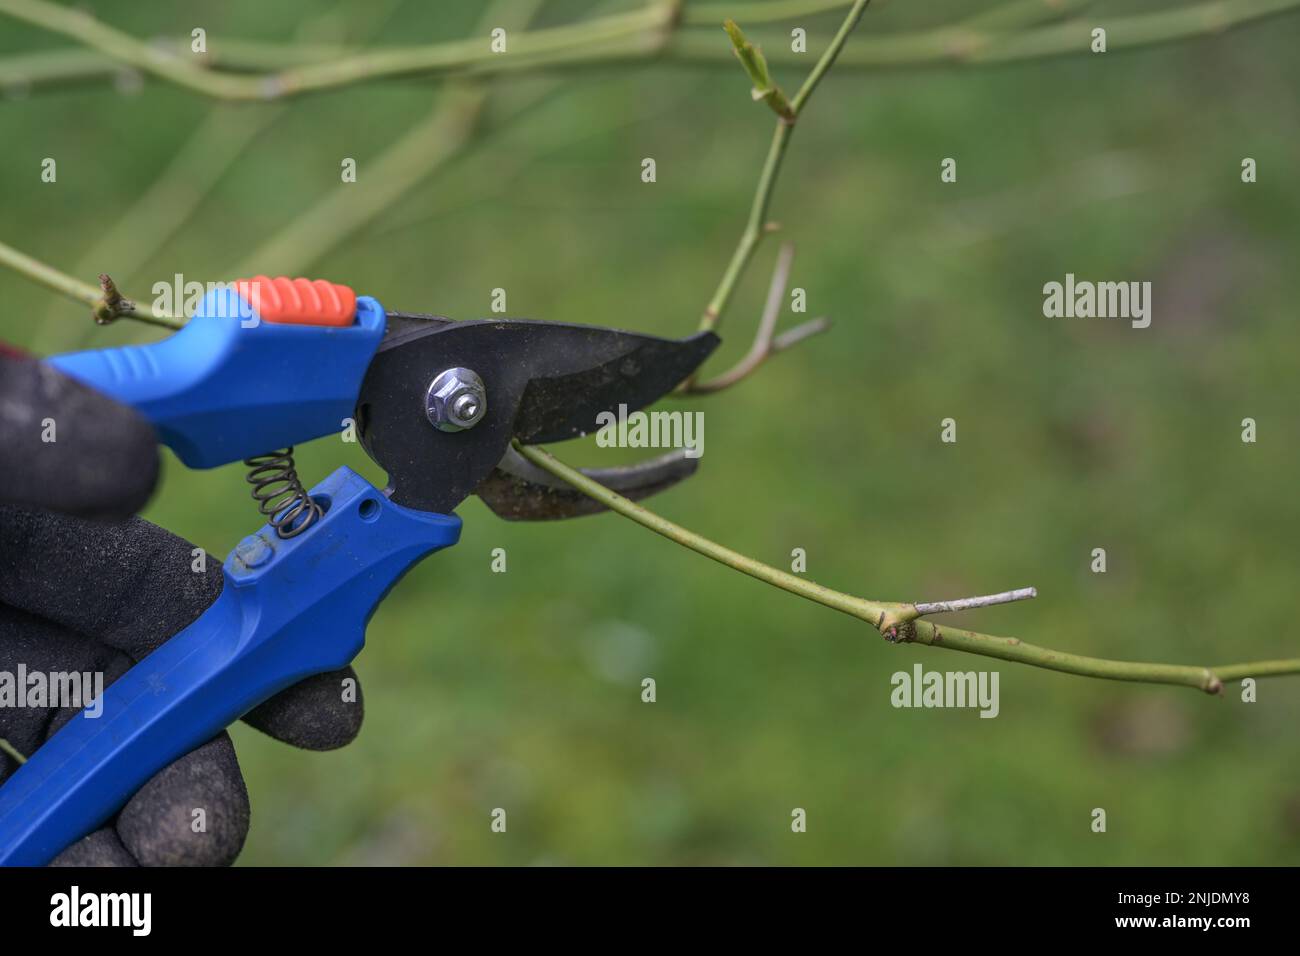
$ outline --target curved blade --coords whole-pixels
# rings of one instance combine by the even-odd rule
[[[607,510],[604,505],[549,474],[509,448],[501,462],[479,485],[475,492],[495,514],[507,520],[555,520],[597,513]],[[693,475],[698,467],[699,459],[686,457],[684,450],[677,450],[628,466],[598,469],[580,469],[586,476],[632,500],[640,500],[660,492]]]
[[[621,404],[631,411],[647,406],[673,390],[703,363],[720,342],[714,333],[701,333],[685,340],[670,340],[612,330],[567,326],[579,333],[578,341],[564,343],[565,348],[575,348],[589,364],[575,370],[562,370],[550,375],[540,365],[526,387],[515,422],[514,436],[525,444],[549,443],[584,435],[597,429],[597,416],[606,410],[617,413]]]
[[[595,430],[600,412],[639,409],[668,393],[695,370],[719,343],[711,332],[678,341],[604,328],[520,320],[489,320],[448,324],[413,323],[382,341],[361,387],[356,416],[363,447],[389,475],[389,496],[396,503],[426,511],[448,512],[466,498],[501,460],[514,436],[527,443],[559,441]],[[431,381],[443,370],[458,367],[473,369],[486,387],[486,414],[473,428],[458,432],[438,431],[425,416],[425,394]]]

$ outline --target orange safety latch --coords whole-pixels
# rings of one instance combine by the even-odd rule
[[[272,323],[343,327],[354,324],[357,294],[349,287],[324,280],[312,280],[304,278],[270,277],[259,275],[249,279],[236,280],[234,284],[238,293],[264,321]]]

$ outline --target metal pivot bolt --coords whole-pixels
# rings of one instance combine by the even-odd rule
[[[477,373],[467,368],[457,367],[442,371],[430,384],[426,397],[426,413],[430,422],[441,431],[453,432],[471,428],[483,418],[487,409],[487,399],[484,383]]]

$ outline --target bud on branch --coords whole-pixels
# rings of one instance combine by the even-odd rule
[[[732,42],[735,53],[753,84],[752,95],[755,100],[764,100],[772,110],[786,122],[793,123],[796,117],[795,111],[783,91],[772,81],[767,63],[760,48],[749,42],[734,20],[729,19],[724,22],[724,27]]]

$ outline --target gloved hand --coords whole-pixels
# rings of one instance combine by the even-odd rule
[[[6,702],[4,678],[9,674],[11,693],[22,667],[29,674],[102,672],[104,687],[198,617],[219,596],[223,582],[218,560],[208,557],[205,570],[197,570],[193,545],[133,515],[151,493],[159,468],[153,428],[133,411],[31,359],[0,350],[0,582],[0,735],[18,752],[28,756],[78,712],[75,707],[18,707]],[[229,865],[241,851],[249,825],[249,799],[229,736],[224,732],[163,770],[136,793],[112,822],[62,851],[54,865]],[[245,716],[245,722],[286,743],[311,750],[334,749],[351,741],[359,730],[364,709],[351,668],[310,678],[277,694]],[[19,763],[0,753],[0,787]]]

